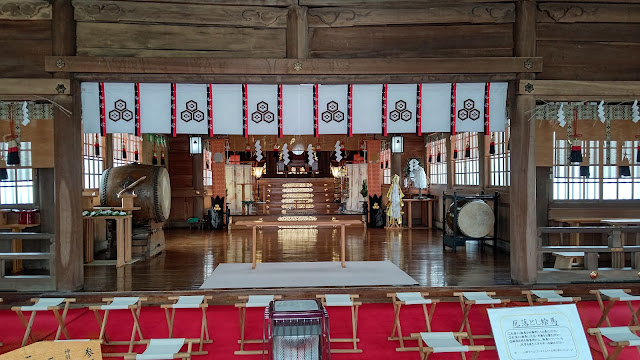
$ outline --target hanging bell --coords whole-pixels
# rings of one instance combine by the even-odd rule
[[[495,153],[495,141],[492,135],[491,140],[489,147],[489,154],[494,155]]]
[[[469,158],[471,157],[471,153],[470,144],[468,143],[465,149],[465,158]]]
[[[453,154],[453,158],[456,159],[457,159],[458,155],[458,150],[456,149],[454,149]]]
[[[100,155],[100,146],[97,136],[94,145],[94,155],[97,157],[101,156]]]
[[[579,169],[579,176],[589,178],[590,176],[590,166],[586,165],[581,165]]]
[[[619,166],[618,167],[619,173],[619,177],[631,177],[631,173],[629,163],[629,159],[628,159],[626,154],[624,154],[621,162]]]
[[[158,163],[157,153],[155,152],[153,152],[152,160],[152,164],[155,165],[159,164]]]
[[[573,163],[581,163],[583,159],[582,154],[581,146],[579,142],[574,142],[578,145],[572,145],[571,148],[570,156],[569,161]]]
[[[164,167],[165,163],[165,156],[163,151],[161,154],[161,165],[163,165]]]
[[[20,165],[20,161],[19,150],[17,142],[15,138],[13,138],[9,141],[8,146],[8,151],[7,162],[6,160],[7,165]]]
[[[436,162],[439,163],[441,162],[441,154],[442,153],[438,152],[436,158]]]

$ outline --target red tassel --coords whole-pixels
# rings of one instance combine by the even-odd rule
[[[137,162],[139,159],[139,153],[137,147],[136,148],[134,152],[134,160]]]
[[[439,151],[436,157],[436,162],[440,163],[441,161],[441,154]]]
[[[428,162],[431,163],[433,162],[433,156],[430,154],[428,158]]]
[[[165,156],[163,151],[161,154],[161,165],[165,165]]]
[[[466,147],[465,150],[465,158],[470,158],[471,156],[471,152],[470,147]]]
[[[152,163],[153,165],[157,165],[158,164],[158,160],[156,152],[153,152]]]
[[[456,149],[454,149],[453,154],[453,158],[456,159],[457,159],[458,155],[458,150]]]
[[[493,141],[492,140],[489,146],[489,153],[493,155],[494,153],[495,155],[495,142]]]

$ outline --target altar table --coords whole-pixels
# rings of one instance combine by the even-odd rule
[[[250,227],[252,228],[252,269],[256,269],[257,258],[256,254],[257,250],[257,227],[304,226],[331,227],[341,226],[341,265],[344,269],[346,266],[345,253],[345,226],[362,224],[362,221],[358,220],[325,220],[323,221],[239,221],[234,224]]]

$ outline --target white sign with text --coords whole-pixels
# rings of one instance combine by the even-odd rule
[[[560,360],[593,360],[575,303],[567,305],[557,305],[522,307],[487,309],[498,353],[500,359],[521,360],[555,359]]]

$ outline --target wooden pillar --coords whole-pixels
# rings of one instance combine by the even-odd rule
[[[193,199],[193,216],[202,219],[204,212],[204,184],[203,173],[204,169],[203,160],[203,154],[193,154],[192,157],[192,185],[197,194]]]
[[[516,89],[516,84],[512,82],[509,87],[512,113],[510,146],[511,150],[511,175],[510,198],[510,251],[511,275],[513,283],[524,284],[535,283],[537,270],[536,235],[536,180],[535,157],[535,121],[532,120],[536,103],[534,97],[530,95],[522,95],[514,96]],[[516,3],[516,20],[514,36],[514,55],[524,57],[536,55],[536,39],[535,26],[536,8],[535,1],[525,0]],[[533,74],[517,74],[518,79],[533,79]]]
[[[454,186],[455,176],[453,154],[453,149],[451,136],[446,136],[445,143],[446,151],[446,155],[443,160],[446,161],[447,180],[447,184],[446,188],[448,193],[452,191]]]
[[[56,251],[56,287],[58,291],[72,291],[81,289],[83,285],[83,234],[81,201],[82,187],[82,140],[80,94],[78,82],[72,82],[73,97],[66,95],[55,95],[52,100],[58,105],[54,109],[54,178]],[[62,56],[75,55],[75,25],[73,8],[70,1],[62,0],[52,0],[52,52],[54,56]],[[60,106],[72,111],[72,115],[68,115],[57,107]],[[55,73],[54,77],[64,78],[71,76],[63,73]]]
[[[478,184],[481,191],[485,191],[486,187],[490,184],[489,177],[490,166],[488,163],[486,143],[486,135],[479,132],[477,136],[478,140],[478,158],[479,182]]]
[[[301,6],[291,6],[288,10],[286,40],[286,54],[287,58],[291,58],[304,59],[308,57],[309,50],[308,41],[308,32],[307,7]]]

